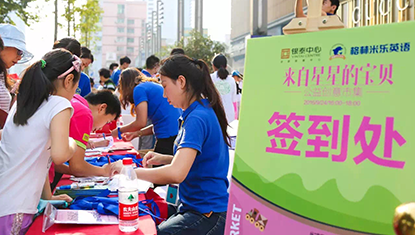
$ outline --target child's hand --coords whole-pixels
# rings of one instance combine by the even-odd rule
[[[90,140],[89,140],[87,144],[87,149],[94,149],[95,148],[95,144],[94,141]]]
[[[103,172],[103,176],[106,177],[111,177],[112,175],[112,165],[115,165],[112,163],[110,164],[106,164],[102,166]]]
[[[94,142],[94,146],[97,147],[107,147],[109,145],[110,141],[108,140],[102,140]]]
[[[51,199],[52,200],[63,200],[69,203],[73,201],[73,199],[69,196],[66,194],[63,194],[59,195],[53,195]]]

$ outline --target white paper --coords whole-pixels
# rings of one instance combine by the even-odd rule
[[[110,215],[102,215],[97,212],[93,210],[57,210],[55,221],[56,224],[119,224],[118,219],[116,216]]]
[[[70,180],[82,183],[89,182],[105,182],[109,181],[110,178],[108,177],[95,176],[89,177],[78,177],[72,176],[70,179]]]
[[[110,141],[107,147],[99,147],[92,149],[87,149],[85,155],[88,156],[94,156],[92,155],[87,155],[90,153],[101,152],[108,152],[114,144],[114,140],[112,136],[107,136],[109,137],[105,137],[107,138],[105,139]],[[104,138],[98,138],[93,140],[96,141],[104,140]],[[98,154],[93,154],[96,155]]]

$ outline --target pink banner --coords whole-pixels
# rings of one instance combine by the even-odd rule
[[[351,231],[343,230],[315,222],[288,212],[271,204],[247,191],[245,188],[233,180],[232,182],[228,208],[225,232],[226,235],[253,235],[257,234],[266,235],[273,235],[277,234],[288,235],[298,235],[302,234],[309,235],[332,235],[341,233],[342,234],[359,234]],[[325,229],[316,228],[315,226],[320,227]]]

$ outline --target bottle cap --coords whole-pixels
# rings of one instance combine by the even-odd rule
[[[133,159],[131,158],[124,158],[123,161],[123,165],[129,165],[133,164]]]

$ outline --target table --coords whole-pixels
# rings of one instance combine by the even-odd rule
[[[67,235],[73,234],[80,235],[86,235],[117,234],[121,234],[125,235],[127,233],[123,233],[119,230],[118,225],[73,225],[55,224],[47,230],[44,234]],[[150,215],[148,215],[139,217],[139,228],[136,232],[127,234],[142,235],[156,235],[157,233],[155,224],[153,220]],[[43,215],[36,218],[26,235],[35,235],[42,234]],[[116,141],[114,143],[114,148],[132,147],[132,144],[128,142]],[[67,185],[73,183],[69,179],[70,175],[64,175],[60,181],[59,180],[58,186]],[[108,153],[111,155],[119,155],[132,154],[138,156],[138,152],[134,150],[127,151],[119,151],[112,153]],[[146,199],[144,194],[139,194],[139,201]]]

